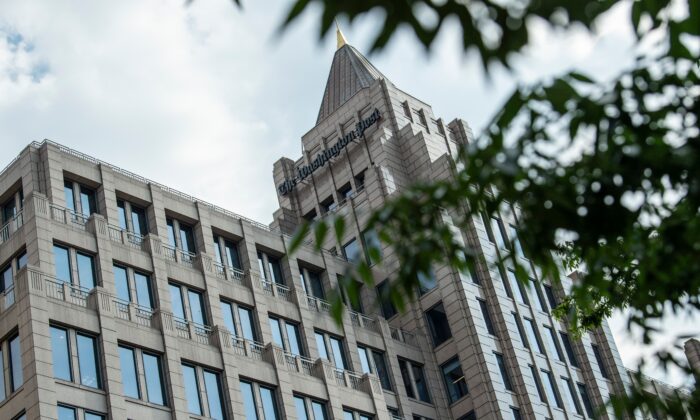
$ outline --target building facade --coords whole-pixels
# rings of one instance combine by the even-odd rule
[[[269,227],[50,141],[31,143],[0,174],[1,227],[0,232],[0,347],[3,375],[0,384],[0,419],[344,419],[588,419],[610,394],[622,393],[630,383],[607,325],[578,340],[569,335],[565,324],[551,317],[551,310],[572,280],[538,279],[536,269],[529,287],[517,283],[508,267],[491,267],[517,233],[517,208],[490,220],[474,219],[471,228],[458,234],[484,257],[473,272],[460,273],[438,265],[423,281],[422,295],[401,313],[379,297],[398,264],[390,249],[383,249],[384,265],[373,268],[377,289],[361,288],[361,302],[347,305],[341,326],[332,321],[327,300],[351,261],[365,257],[364,246],[377,238],[362,227],[371,211],[415,181],[450,178],[457,148],[470,142],[472,132],[462,119],[447,123],[434,116],[430,106],[398,89],[355,49],[341,41],[332,63],[316,126],[302,137],[303,156],[295,160],[282,158],[273,167],[280,207]],[[332,211],[347,217],[349,227],[343,241],[326,243],[320,253],[306,246],[291,256],[286,252],[291,233],[299,223]]]

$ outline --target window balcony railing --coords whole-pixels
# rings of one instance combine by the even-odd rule
[[[229,280],[240,285],[244,285],[244,279],[246,274],[243,270],[216,262],[212,263],[215,276],[220,279]]]
[[[137,304],[119,299],[110,295],[114,309],[114,313],[117,318],[133,322],[150,328],[154,326],[153,322],[154,314],[154,310]]]
[[[314,296],[306,294],[306,301],[308,306],[310,310],[320,313],[330,314],[332,305],[328,302],[324,300]]]
[[[15,289],[14,285],[7,288],[2,292],[0,294],[0,314],[1,314],[8,310],[15,302]]]
[[[380,329],[378,321],[375,319],[360,313],[350,310],[348,310],[351,322],[353,326],[365,329],[376,333],[380,333]]]
[[[110,240],[117,243],[136,249],[140,250],[144,250],[145,242],[143,236],[129,231],[120,227],[109,224],[106,224],[107,232]]]
[[[82,307],[87,307],[87,300],[91,290],[89,289],[63,281],[54,277],[35,271],[30,273],[39,275],[43,277],[45,295],[50,298],[67,302]]]
[[[252,275],[258,279],[252,282],[259,288],[267,295],[276,297],[291,303],[295,303],[294,294],[292,290],[288,286],[265,279],[260,277],[256,274]]]
[[[53,203],[49,204],[49,211],[51,219],[59,223],[68,225],[83,230],[87,230],[87,225],[89,217]]]
[[[326,360],[319,359],[316,363],[316,369],[321,369],[327,382],[334,383],[339,386],[352,389],[370,394],[382,394],[383,392],[380,380],[377,376],[370,374],[362,374],[348,370],[338,369]]]
[[[391,337],[395,340],[415,347],[419,347],[418,341],[415,334],[404,330],[399,328],[390,327]]]
[[[20,211],[0,228],[0,244],[7,242],[12,235],[23,226],[24,222],[24,215],[22,211]]]

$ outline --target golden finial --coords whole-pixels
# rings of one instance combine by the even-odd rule
[[[336,25],[337,45],[337,49],[339,49],[343,46],[347,44],[347,41],[344,36],[340,28],[337,20],[335,20]]]

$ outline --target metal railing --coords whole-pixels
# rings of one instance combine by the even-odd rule
[[[245,284],[244,283],[245,273],[243,270],[216,262],[213,262],[213,269],[216,277],[223,279],[232,281],[241,285]]]
[[[391,337],[395,340],[407,344],[417,347],[419,347],[419,345],[415,334],[404,330],[399,328],[390,327]]]
[[[12,306],[15,302],[15,289],[14,284],[8,287],[2,292],[0,294],[0,313],[4,312]]]
[[[348,310],[349,315],[353,326],[363,328],[373,332],[380,333],[379,325],[377,320],[365,315],[354,311]]]
[[[292,291],[288,286],[264,279],[260,277],[259,283],[264,293],[270,296],[274,296],[294,304],[294,299]]]
[[[330,314],[331,310],[331,304],[324,300],[311,295],[306,294],[306,298],[309,309],[317,312],[322,313]]]
[[[136,249],[143,250],[144,244],[144,238],[143,236],[129,231],[120,227],[109,224],[107,224],[107,230],[109,238],[111,241],[125,245]]]
[[[89,217],[59,205],[50,203],[49,208],[50,215],[52,220],[75,227],[82,230],[87,230],[87,224]]]
[[[46,275],[42,273],[44,279],[46,296],[55,299],[60,300],[83,307],[87,307],[87,299],[90,292],[90,289],[75,285],[69,283]]]
[[[24,216],[23,211],[21,211],[15,215],[0,228],[0,244],[7,242],[14,232],[15,232],[24,225]]]

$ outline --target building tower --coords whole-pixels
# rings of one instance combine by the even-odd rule
[[[500,255],[508,251],[509,238],[517,241],[517,208],[512,208],[489,220],[473,218],[469,230],[460,232],[463,241],[485,257],[473,273],[458,273],[448,267],[434,267],[434,273],[422,280],[421,296],[399,315],[390,303],[378,302],[378,295],[399,265],[391,250],[383,248],[384,265],[373,272],[377,290],[361,289],[362,306],[351,309],[387,319],[392,331],[409,331],[418,347],[394,342],[378,349],[385,353],[391,371],[393,388],[384,393],[388,407],[406,418],[472,419],[477,418],[586,418],[613,393],[622,393],[629,382],[607,324],[579,340],[568,334],[566,324],[551,317],[551,309],[571,284],[571,278],[561,278],[561,284],[534,275],[527,288],[517,282],[509,267],[493,268]],[[282,158],[273,165],[280,208],[275,214],[275,226],[290,233],[301,223],[334,211],[346,218],[347,233],[338,244],[333,234],[323,246],[342,259],[366,258],[365,244],[376,240],[376,234],[363,228],[372,211],[415,182],[452,178],[457,150],[471,141],[473,135],[467,123],[459,118],[447,123],[434,115],[430,105],[399,89],[339,34],[338,48],[334,56],[315,126],[302,137],[302,157],[295,160]],[[378,346],[372,342],[358,342],[358,346]],[[456,215],[444,214],[446,224]],[[530,265],[521,251],[522,263]]]

